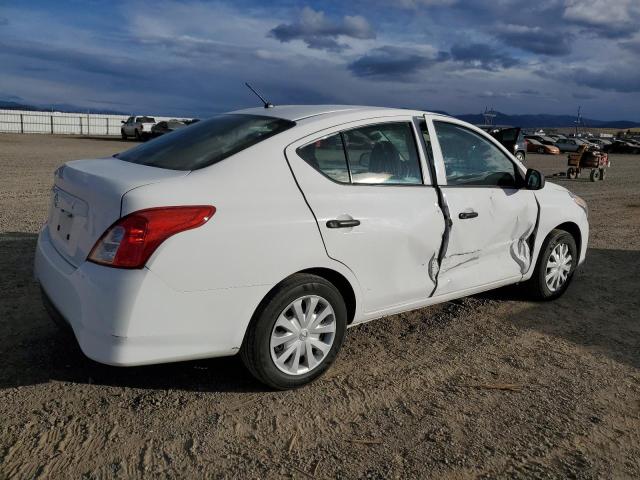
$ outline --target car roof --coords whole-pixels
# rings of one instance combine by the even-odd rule
[[[288,120],[297,121],[312,117],[322,116],[326,118],[330,116],[339,116],[346,114],[361,113],[374,116],[378,114],[386,116],[395,114],[399,115],[431,113],[414,110],[367,106],[345,105],[280,105],[268,108],[260,107],[238,110],[229,113],[238,114],[247,114],[280,118]]]

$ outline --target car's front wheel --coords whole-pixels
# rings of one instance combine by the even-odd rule
[[[541,300],[549,300],[557,298],[565,292],[571,281],[578,262],[578,252],[575,240],[571,234],[564,230],[554,229],[549,235],[543,244],[537,261],[535,270],[531,278],[526,284],[532,297]]]
[[[285,389],[300,387],[314,380],[324,373],[334,361],[343,342],[347,323],[347,313],[345,303],[340,293],[333,284],[319,276],[307,274],[295,274],[276,287],[261,304],[248,329],[241,350],[241,357],[248,370],[259,380],[272,388]]]
[[[515,157],[521,162],[523,162],[525,159],[525,154],[523,152],[519,151],[517,153],[516,151]]]

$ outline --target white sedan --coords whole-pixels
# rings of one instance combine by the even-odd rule
[[[519,282],[537,299],[553,299],[565,292],[577,267],[584,261],[589,237],[586,202],[564,188],[545,181],[541,172],[526,168],[492,137],[470,124],[443,115],[408,110],[345,106],[281,106],[245,110],[219,115],[108,158],[71,161],[56,170],[49,217],[38,238],[35,266],[46,306],[54,318],[71,327],[85,355],[101,363],[128,366],[240,354],[249,371],[272,388],[292,388],[308,383],[322,374],[335,359],[349,326]]]

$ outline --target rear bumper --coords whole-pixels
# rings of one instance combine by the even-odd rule
[[[50,303],[48,310],[71,327],[80,347],[86,356],[101,363],[119,366],[130,366],[232,355],[238,351],[253,310],[267,292],[265,287],[248,287],[195,292],[181,292],[174,290],[148,269],[124,270],[105,267],[86,262],[75,268],[60,255],[51,243],[47,226],[40,232],[35,257],[35,276],[41,285],[46,303]]]

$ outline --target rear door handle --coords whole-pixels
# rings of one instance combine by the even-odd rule
[[[461,212],[458,217],[460,218],[458,219],[468,219],[478,217],[478,213],[474,211],[470,211],[472,212]]]
[[[355,219],[341,220],[334,219],[326,222],[326,226],[333,229],[336,228],[349,228],[361,225],[360,224],[360,221]]]

